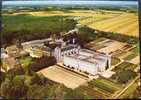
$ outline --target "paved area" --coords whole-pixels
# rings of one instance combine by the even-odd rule
[[[49,79],[54,81],[60,83],[64,84],[66,87],[74,89],[87,82],[89,79],[76,73],[70,71],[66,69],[60,67],[56,65],[52,66],[51,66],[42,70],[41,70],[37,73],[42,73],[43,75]]]

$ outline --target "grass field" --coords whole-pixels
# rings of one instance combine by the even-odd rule
[[[22,41],[27,41],[31,40],[47,38],[53,33],[53,34],[57,34],[61,32],[68,32],[70,30],[74,29],[75,26],[77,22],[72,19],[67,19],[67,16],[61,17],[63,16],[33,16],[25,14],[21,14],[23,15],[14,15],[16,16],[10,15],[3,15],[2,18],[3,19],[2,26],[3,28],[1,36],[2,36],[3,42],[2,44],[8,45],[9,44],[15,43],[15,39],[18,40],[18,39],[22,39]]]
[[[40,31],[44,30],[49,31],[51,32],[56,31],[56,32],[60,30],[61,31],[60,29],[62,29],[61,27],[63,24],[64,30],[68,29],[69,30],[71,26],[72,25],[69,25],[74,23],[69,23],[69,21],[65,21],[65,16],[64,19],[64,23],[62,23],[62,17],[58,16],[51,17],[45,16],[44,17],[26,15],[25,14],[23,15],[9,16],[5,16],[1,17],[3,18],[3,23],[4,29],[11,30],[11,31],[14,30],[16,30],[14,31],[24,29],[32,31],[36,30],[36,31],[40,30]]]

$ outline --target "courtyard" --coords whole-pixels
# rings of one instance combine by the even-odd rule
[[[64,84],[66,87],[74,89],[80,86],[81,85],[85,84],[86,83],[90,80],[84,76],[78,74],[68,70],[60,67],[56,65],[53,66],[51,66],[42,70],[38,71],[40,72],[37,72],[42,74],[49,79],[56,82]]]

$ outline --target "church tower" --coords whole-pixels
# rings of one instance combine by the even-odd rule
[[[61,49],[58,45],[54,50],[54,56],[56,59],[57,63],[61,61]]]

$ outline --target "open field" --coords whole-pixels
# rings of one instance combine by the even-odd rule
[[[11,14],[2,14],[3,22],[2,26],[3,28],[3,33],[2,31],[3,39],[4,44],[8,44],[4,42],[9,42],[14,41],[13,38],[16,37],[17,39],[21,38],[24,40],[30,40],[38,38],[48,37],[50,33],[58,33],[62,31],[66,32],[74,28],[77,23],[77,22],[88,27],[102,31],[112,30],[114,33],[118,31],[122,31],[121,33],[126,35],[130,35],[137,36],[138,25],[137,20],[138,22],[138,16],[133,13],[122,12],[114,11],[108,11],[104,10],[102,13],[102,11],[86,10],[70,10],[62,11],[58,10],[55,10],[51,11],[32,11],[18,12]],[[104,46],[96,47],[95,45],[96,48],[100,49]],[[69,20],[66,18],[70,18]],[[7,37],[11,37],[10,39]],[[12,29],[11,27],[12,25]]]
[[[74,89],[79,86],[87,82],[88,80],[89,79],[85,77],[70,71],[60,67],[56,65],[52,66],[48,68],[42,70],[37,73],[42,73],[43,75],[49,79],[54,81],[60,83],[64,84],[66,87]]]
[[[139,28],[138,21],[138,17],[134,14],[126,13],[128,14],[123,14],[119,16],[117,16],[113,18],[111,18],[104,20],[96,22],[90,25],[89,26],[89,27],[99,30],[107,32],[111,32],[125,34],[125,35],[134,36],[138,37],[139,35]]]
[[[34,16],[62,16],[60,15],[65,16],[74,16],[78,17],[76,16],[80,17],[78,16],[83,17],[88,17],[89,15],[89,17],[93,16],[97,16],[98,18],[98,16],[102,17],[102,14],[104,18],[105,16],[109,17],[108,16],[111,17],[116,14],[120,14],[118,13],[114,13],[114,10],[113,13],[106,12],[109,14],[107,15],[105,14],[104,16],[102,13],[96,11],[90,10],[66,10],[65,12],[63,11],[55,10],[53,11],[35,11],[37,12],[33,11],[35,12],[30,11],[26,12],[21,12],[10,14],[3,14],[6,15],[11,15],[15,16],[13,15],[27,14]]]
[[[69,22],[69,20],[64,20],[62,24],[62,20],[61,22],[62,18],[61,16],[51,16],[53,17],[45,16],[41,16],[43,17],[37,16],[32,16],[25,14],[22,15],[11,16],[2,16],[3,18],[3,26],[4,30],[11,31],[11,32],[13,31],[24,30],[28,30],[32,32],[34,32],[35,29],[37,33],[38,32],[44,32],[42,31],[49,32],[53,32],[57,31],[55,32],[62,31],[62,25],[64,30],[68,30],[73,29],[73,28],[75,24],[73,22]],[[66,19],[66,17],[62,17],[65,19]],[[11,27],[12,25],[12,29]]]
[[[138,16],[136,14],[132,13],[121,12],[115,11],[108,11],[104,10],[103,12],[99,11],[87,10],[69,10],[65,12],[63,11],[59,11],[59,10],[57,11],[47,11],[27,12],[21,12],[10,14],[3,14],[6,15],[11,15],[15,16],[16,15],[20,15],[24,14],[41,17],[57,16],[65,16],[76,17],[79,23],[83,25],[86,25],[90,27],[101,31],[110,32],[119,33],[131,36],[135,36],[138,37],[139,33]]]

